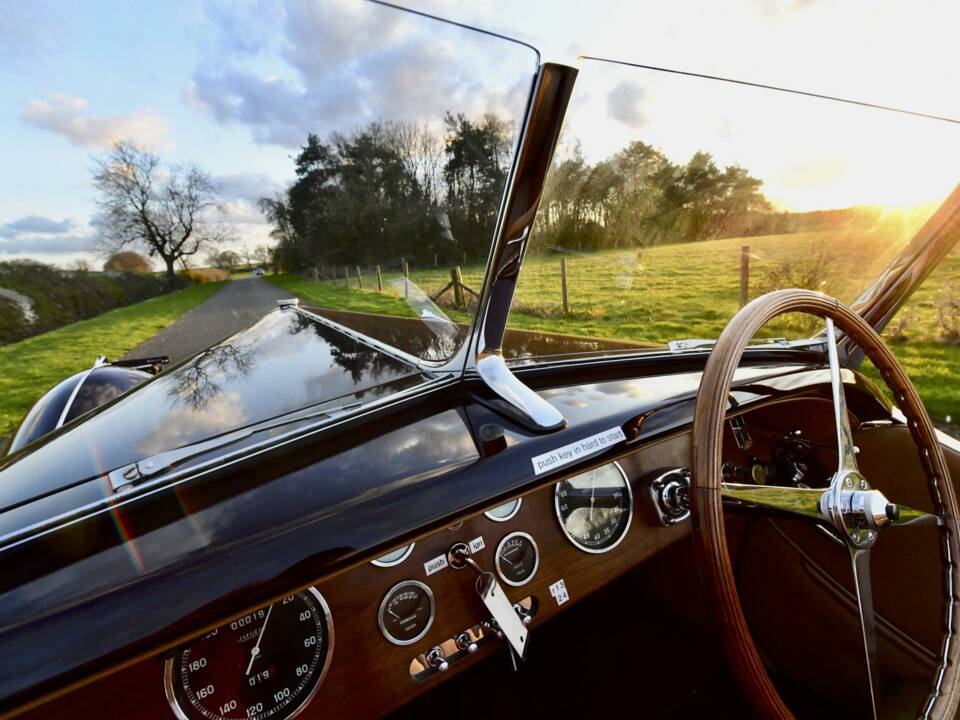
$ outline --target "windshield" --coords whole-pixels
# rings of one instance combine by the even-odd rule
[[[638,350],[659,348],[673,339],[716,338],[740,306],[769,290],[797,287],[819,290],[850,304],[908,242],[960,181],[960,150],[956,124],[806,95],[595,60],[583,60],[510,315],[511,328],[558,332],[633,343]],[[804,337],[819,329],[814,318],[786,317],[764,330],[769,336]]]
[[[6,141],[0,189],[0,449],[38,398],[63,380],[92,368],[97,357],[147,359],[150,372],[169,368],[250,327],[253,333],[219,346],[249,348],[260,364],[215,363],[216,401],[188,407],[169,394],[166,409],[192,413],[188,431],[162,448],[350,393],[369,401],[399,373],[415,379],[425,365],[456,360],[476,305],[477,269],[486,261],[538,59],[535,49],[518,42],[384,5],[347,0],[296,4],[61,5],[18,11],[25,41],[0,64],[0,129]],[[120,392],[88,397],[93,380],[68,384],[34,416],[35,435],[49,431]],[[262,319],[287,298],[296,298],[312,326]],[[275,387],[269,402],[257,394],[279,380],[290,383],[290,396]],[[333,383],[325,373],[331,363],[344,370]],[[274,373],[264,386],[251,387],[269,371]]]

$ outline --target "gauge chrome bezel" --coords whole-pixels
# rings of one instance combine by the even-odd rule
[[[536,575],[539,568],[540,556],[539,548],[534,538],[528,533],[521,531],[514,531],[503,537],[497,546],[494,555],[494,559],[495,567],[500,578],[507,584],[514,587],[521,587],[529,583]],[[535,562],[532,570],[529,576],[524,580],[519,582],[513,581],[507,578],[502,569],[500,561],[500,552],[506,542],[513,537],[522,537],[528,540],[532,544],[535,554]]]
[[[513,500],[509,500],[483,513],[487,518],[495,522],[506,522],[514,518],[521,508],[523,499],[521,496]],[[490,514],[495,510],[516,501],[516,505],[508,515],[503,517],[500,517]]]
[[[389,552],[378,558],[371,561],[369,563],[377,567],[386,568],[394,567],[405,561],[412,553],[416,544],[415,542],[411,542],[406,546],[403,554],[397,559],[393,561],[384,562],[380,559],[389,554]]]
[[[629,478],[618,461],[614,461],[591,469],[594,471],[607,465],[615,467],[623,478],[628,496],[628,513],[626,523],[620,536],[614,543],[607,547],[599,549],[585,547],[568,532],[560,513],[558,493],[559,485],[566,480],[557,481],[554,486],[554,499],[555,515],[564,534],[575,547],[584,552],[592,554],[603,554],[612,550],[618,546],[628,534],[634,513],[634,503],[631,483]],[[585,473],[578,473],[570,477],[575,477]]]
[[[334,629],[332,617],[329,606],[320,592],[315,587],[312,586],[294,593],[310,592],[318,603],[323,612],[327,629],[328,641],[324,663],[315,683],[298,706],[288,715],[282,716],[282,720],[291,720],[302,712],[317,694],[328,672],[332,659],[334,647]],[[174,676],[174,668],[177,658],[182,653],[182,649],[172,657],[167,659],[164,665],[164,690],[169,706],[178,720],[195,720],[182,709],[176,697],[173,686]],[[229,620],[218,627],[228,624]],[[259,610],[266,605],[254,609]]]
[[[409,646],[421,640],[430,630],[436,616],[436,602],[435,597],[430,587],[421,581],[408,579],[397,583],[386,592],[379,606],[377,617],[378,625],[383,636],[391,643],[398,646]],[[391,635],[387,629],[384,620],[384,612],[389,598],[400,588],[409,585],[414,585],[425,591],[430,601],[430,614],[425,627],[416,637],[408,640],[400,640]]]

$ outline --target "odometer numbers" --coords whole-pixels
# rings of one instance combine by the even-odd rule
[[[632,518],[632,493],[629,481],[617,463],[610,463],[560,482],[555,485],[555,508],[558,519],[565,534],[579,549],[592,553],[602,553],[613,549],[625,536]]]
[[[175,714],[183,720],[286,720],[298,714],[317,691],[332,658],[333,627],[328,606],[317,590],[310,588],[247,614],[216,629],[166,662],[165,687],[168,700]]]

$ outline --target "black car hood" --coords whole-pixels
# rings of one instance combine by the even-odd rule
[[[0,512],[94,478],[156,454],[193,444],[303,410],[368,401],[411,387],[428,379],[417,366],[344,333],[335,327],[290,308],[271,312],[250,328],[228,338],[100,408],[10,456],[0,462]]]

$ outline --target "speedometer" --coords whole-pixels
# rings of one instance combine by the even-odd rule
[[[333,628],[328,606],[316,588],[310,588],[252,612],[216,629],[166,662],[165,687],[168,700],[175,714],[183,720],[256,720],[260,719],[285,720],[298,714],[317,691],[330,663],[333,643]]]
[[[610,463],[557,483],[555,487],[555,507],[558,519],[565,534],[578,548],[591,553],[602,553],[613,549],[625,536],[632,518],[632,493],[629,481],[618,463]]]

